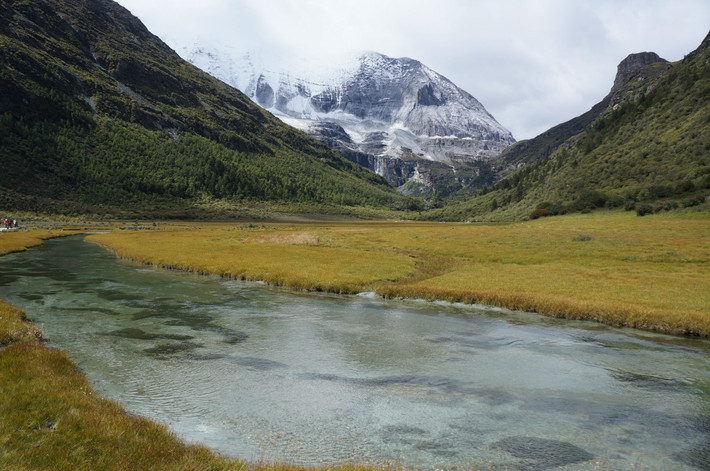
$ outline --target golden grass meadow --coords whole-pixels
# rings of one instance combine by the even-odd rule
[[[702,213],[690,216],[668,214],[642,218],[626,212],[600,212],[508,224],[480,224],[389,222],[370,222],[233,225],[206,224],[199,227],[144,231],[117,231],[86,238],[113,250],[118,256],[147,264],[238,279],[259,280],[296,289],[345,293],[372,291],[387,297],[408,297],[490,305],[564,318],[592,320],[615,326],[632,327],[674,334],[710,336],[710,217]]]
[[[153,265],[215,275],[264,281],[297,289],[349,293],[373,291],[389,297],[413,297],[495,305],[573,319],[585,319],[676,334],[710,336],[710,214],[662,215],[640,218],[629,213],[601,212],[509,224],[454,224],[397,222],[269,223],[209,223],[144,225],[154,230],[122,230],[86,237],[126,258]],[[129,414],[115,403],[98,397],[66,353],[44,346],[41,332],[27,320],[23,311],[0,301],[0,470],[218,470],[251,469],[280,471],[306,469],[285,464],[250,464],[224,458],[200,446],[185,445],[163,426]],[[0,254],[23,250],[64,233],[36,231],[0,234]],[[349,470],[373,469],[345,464],[334,469]]]

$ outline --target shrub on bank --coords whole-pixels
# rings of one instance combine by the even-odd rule
[[[535,210],[530,213],[529,218],[531,220],[537,219],[543,217],[547,217],[553,215],[548,210],[543,208],[540,208]]]
[[[645,203],[637,203],[635,207],[636,213],[639,216],[644,216],[649,214],[653,214],[654,210],[653,206],[649,204]]]

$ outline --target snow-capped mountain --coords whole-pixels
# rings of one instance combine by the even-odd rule
[[[407,58],[391,58],[378,53],[368,52],[331,67],[307,68],[302,72],[295,70],[276,70],[267,66],[254,54],[237,54],[227,49],[194,45],[177,51],[190,62],[242,91],[254,101],[289,124],[311,134],[351,159],[372,169],[398,186],[414,178],[420,180],[427,161],[443,164],[455,179],[457,164],[494,157],[515,141],[511,133],[497,122],[475,98],[420,62]]]

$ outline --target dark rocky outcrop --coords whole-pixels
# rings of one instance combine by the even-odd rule
[[[617,73],[610,93],[613,94],[618,91],[624,86],[637,70],[648,65],[660,62],[666,63],[669,62],[652,52],[642,52],[628,55],[617,67]]]

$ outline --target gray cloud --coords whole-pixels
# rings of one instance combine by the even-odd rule
[[[518,139],[528,138],[584,112],[604,97],[611,87],[618,63],[631,52],[654,51],[669,60],[678,60],[696,47],[709,31],[710,3],[705,0],[509,0],[437,0],[236,0],[117,0],[144,22],[149,29],[170,43],[185,43],[203,38],[245,50],[253,49],[274,61],[287,62],[298,56],[315,63],[327,64],[347,53],[369,49],[396,57],[408,56],[421,61],[475,96]]]

